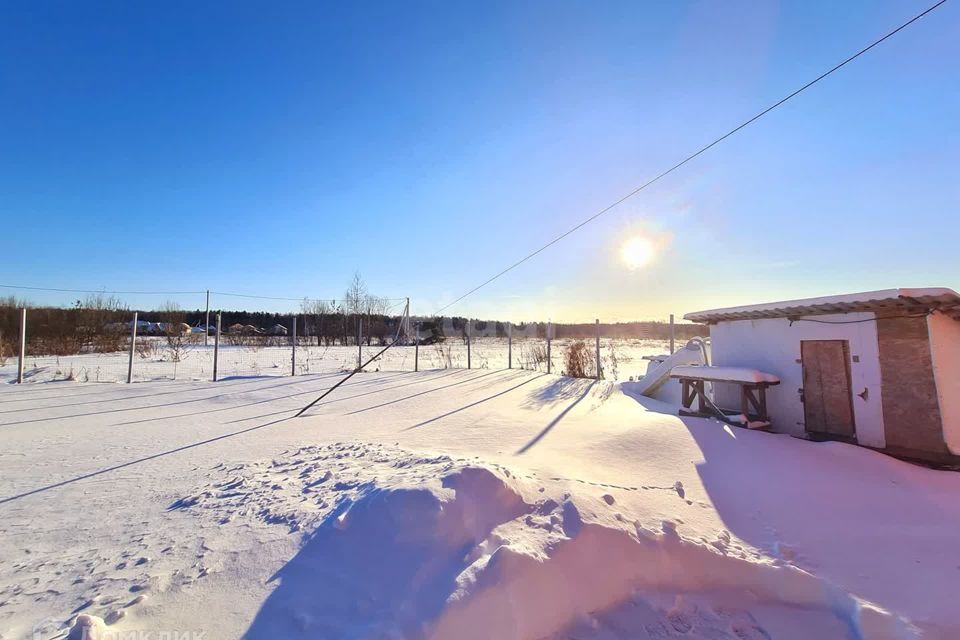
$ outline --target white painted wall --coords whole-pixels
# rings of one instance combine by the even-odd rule
[[[880,448],[885,447],[881,398],[881,383],[877,331],[873,313],[849,313],[815,316],[817,322],[797,321],[792,324],[786,318],[722,322],[711,326],[712,365],[747,367],[778,375],[781,384],[767,390],[768,409],[775,430],[799,435],[804,432],[804,410],[798,390],[803,387],[800,340],[849,340],[850,356],[859,356],[859,362],[851,362],[851,375],[854,416],[857,439],[860,444]],[[715,399],[725,408],[739,409],[739,390],[733,385],[715,384]],[[869,390],[866,401],[856,396],[865,389]],[[843,322],[847,324],[825,324],[825,322]]]
[[[960,322],[940,313],[935,313],[928,316],[928,323],[932,361],[943,428],[944,440],[949,451],[956,455],[960,455]]]

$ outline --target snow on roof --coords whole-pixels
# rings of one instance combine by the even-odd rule
[[[950,288],[900,288],[883,290],[732,307],[694,312],[685,315],[684,319],[696,322],[714,322],[750,319],[773,318],[867,311],[917,311],[940,310],[960,321],[960,295]]]
[[[691,366],[684,365],[674,367],[671,371],[671,377],[676,378],[681,377],[702,380],[708,380],[738,382],[752,384],[763,383],[778,384],[781,380],[775,375],[748,368],[721,366]]]

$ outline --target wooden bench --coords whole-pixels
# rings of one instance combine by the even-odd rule
[[[679,415],[705,417],[714,416],[719,417],[725,421],[746,426],[750,428],[765,428],[770,426],[769,415],[767,411],[766,388],[780,384],[779,378],[774,375],[746,368],[701,366],[680,366],[673,369],[671,378],[680,380],[682,408]],[[733,422],[729,417],[737,413],[719,408],[707,396],[705,386],[707,382],[739,385],[740,391],[740,413],[746,421],[746,425],[740,420]],[[697,400],[697,409],[692,411],[693,401]]]

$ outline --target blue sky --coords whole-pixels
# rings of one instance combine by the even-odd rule
[[[4,236],[0,283],[84,289],[236,291],[286,297],[338,297],[358,269],[376,293],[411,297],[417,313],[431,312],[926,7],[923,2],[655,2],[59,3],[9,2],[0,7],[0,214]],[[960,227],[960,4],[949,3],[829,79],[451,310],[459,315],[559,320],[660,318],[708,307],[899,286],[960,286],[960,263],[954,248]],[[659,254],[646,268],[629,270],[618,257],[621,244],[639,234],[657,239]],[[201,296],[127,296],[136,307],[174,297],[185,307],[202,306]],[[66,303],[77,296],[19,292],[35,302]],[[295,303],[221,301],[221,305],[290,309]]]

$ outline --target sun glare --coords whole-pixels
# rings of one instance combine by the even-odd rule
[[[648,265],[654,259],[656,252],[655,243],[648,238],[643,236],[635,236],[627,241],[621,248],[621,258],[624,263],[629,269],[634,270],[642,268]]]

